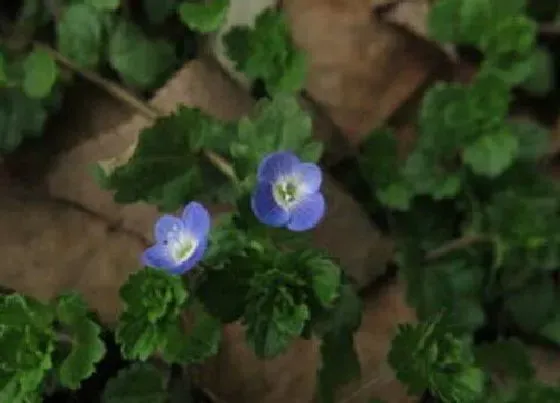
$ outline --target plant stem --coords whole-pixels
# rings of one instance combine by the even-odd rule
[[[464,249],[473,245],[473,244],[480,243],[488,241],[488,237],[477,234],[472,235],[467,235],[460,238],[454,239],[436,248],[429,251],[426,255],[426,260],[435,260],[454,251]]]
[[[91,70],[81,67],[51,47],[43,43],[38,42],[34,42],[34,46],[41,49],[46,52],[61,66],[81,76],[85,79],[96,85],[115,98],[132,108],[146,118],[153,121],[165,115],[164,112],[146,102],[132,94],[124,88],[113,82],[104,78],[95,72]],[[231,163],[221,156],[209,150],[204,150],[202,153],[210,163],[231,180],[235,183],[239,182]]]

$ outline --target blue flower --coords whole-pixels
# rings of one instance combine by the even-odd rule
[[[172,274],[181,274],[191,269],[201,260],[208,245],[208,235],[211,224],[210,216],[207,210],[200,204],[196,202],[191,202],[184,209],[180,218],[165,214],[155,223],[154,232],[156,244],[145,250],[142,256],[142,263],[147,266],[164,269]]]
[[[320,190],[322,182],[322,170],[314,163],[302,163],[294,154],[287,152],[279,152],[270,154],[263,159],[258,169],[257,176],[258,183],[252,195],[251,207],[258,220],[265,224],[275,227],[285,227],[292,231],[306,231],[316,226],[326,212],[326,205],[324,197]]]

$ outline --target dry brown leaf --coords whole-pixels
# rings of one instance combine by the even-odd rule
[[[374,19],[371,0],[284,0],[283,5],[289,19],[294,40],[297,45],[308,53],[310,68],[306,89],[312,98],[323,107],[331,118],[343,131],[351,143],[358,144],[370,130],[382,124],[421,86],[444,59],[440,52],[422,40]]]
[[[88,214],[34,195],[24,195],[17,193],[11,188],[2,188],[2,196],[0,200],[0,211],[2,211],[2,225],[0,225],[0,253],[3,257],[0,267],[0,284],[18,291],[43,300],[51,298],[63,291],[75,290],[81,292],[92,308],[99,313],[102,319],[108,323],[113,323],[116,319],[121,306],[118,295],[118,289],[132,271],[138,267],[138,257],[145,245],[136,237],[110,229],[105,222]]]

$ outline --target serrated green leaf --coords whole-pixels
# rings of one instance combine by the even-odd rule
[[[463,160],[471,169],[476,174],[493,178],[501,174],[512,165],[518,154],[519,148],[518,138],[512,134],[510,130],[505,128],[495,133],[484,135],[466,148],[463,153]]]
[[[328,334],[339,334],[354,333],[360,327],[362,318],[362,303],[353,286],[347,282],[343,282],[340,288],[338,297],[333,307],[328,310],[323,315],[314,318],[313,329],[317,336],[322,337]]]
[[[286,289],[280,288],[276,290],[270,290],[248,301],[243,316],[243,322],[246,327],[246,340],[258,357],[265,358],[271,358],[277,356],[286,350],[291,342],[301,334],[310,315],[309,309],[305,304],[296,302]]]
[[[126,359],[144,361],[159,350],[165,343],[165,330],[160,328],[159,326],[144,319],[125,312],[120,316],[115,335],[117,342],[120,346],[122,356]]]
[[[129,203],[144,201],[155,205],[162,209],[170,211],[176,210],[191,200],[206,200],[217,195],[209,190],[208,182],[214,187],[224,191],[220,184],[228,183],[227,179],[212,166],[200,155],[198,147],[219,136],[230,134],[231,127],[203,114],[199,110],[181,107],[175,114],[158,119],[153,126],[141,132],[138,143],[133,155],[125,165],[117,167],[109,177],[107,184],[109,189],[116,191],[114,198],[118,203]]]
[[[340,267],[330,260],[322,257],[317,257],[306,262],[309,268],[311,279],[311,285],[315,295],[323,306],[327,307],[331,306],[336,298],[337,298],[341,283],[341,271]]]
[[[86,379],[95,372],[96,364],[105,356],[106,348],[100,336],[102,330],[100,326],[88,318],[88,307],[81,295],[75,292],[62,294],[57,300],[56,307],[56,313],[58,321],[62,324],[64,334],[69,338],[69,344],[70,350],[57,369],[58,379],[63,386],[73,390],[78,389],[82,381]]]
[[[166,388],[166,380],[162,375],[161,371],[152,365],[145,363],[135,363],[131,367],[121,370],[116,377],[109,381],[103,393],[102,402],[105,403],[166,403],[168,400],[168,394]]]
[[[99,64],[103,47],[103,20],[101,14],[94,8],[85,4],[70,4],[64,11],[57,26],[57,45],[60,52],[82,67],[93,68]]]
[[[409,394],[421,395],[427,388],[445,403],[472,402],[478,401],[484,396],[487,378],[485,373],[475,365],[473,354],[468,341],[454,337],[449,332],[450,324],[440,319],[430,319],[415,325],[408,324],[400,325],[397,334],[392,342],[388,358],[391,367],[395,370],[397,378],[408,387]]]
[[[119,318],[115,335],[124,357],[128,359],[135,359],[144,360],[165,346],[169,326],[176,324],[179,320],[179,316],[185,307],[187,300],[187,293],[179,276],[173,276],[161,270],[146,268],[131,275],[126,283],[121,287],[120,295],[125,305],[124,311]]]
[[[304,86],[306,74],[305,57],[294,45],[291,40],[290,33],[286,20],[282,12],[269,8],[263,11],[257,18],[253,28],[241,27],[234,27],[223,38],[228,56],[235,64],[237,69],[253,80],[260,79],[264,81],[267,91],[272,95],[284,92],[296,92]]]
[[[109,62],[127,84],[139,89],[148,90],[155,88],[170,72],[177,61],[172,44],[162,39],[153,40],[147,37],[137,25],[123,19],[116,26],[109,39],[108,52]]]
[[[70,293],[65,293],[59,296],[56,303],[56,312],[58,320],[66,324],[72,324],[80,321],[85,317],[87,317],[88,312],[88,308],[87,304],[81,295],[76,292],[68,292]]]
[[[118,9],[120,5],[121,1],[122,0],[85,0],[85,4],[87,4],[99,10],[104,11],[106,10],[111,11]]]
[[[209,358],[217,354],[220,345],[221,339],[222,324],[218,319],[210,315],[199,305],[195,305],[196,308],[193,313],[194,324],[187,329],[183,329],[179,326],[172,326],[168,334],[167,341],[162,353],[165,359],[169,362],[175,362],[189,365],[200,363]]]
[[[308,151],[310,146],[318,143],[312,139],[312,124],[310,116],[301,108],[296,98],[289,95],[279,95],[269,100],[263,100],[257,106],[252,118],[242,118],[239,123],[237,136],[230,146],[230,151],[233,157],[236,171],[243,178],[254,178],[259,164],[264,155],[281,150],[289,150],[303,159],[303,155],[312,156]],[[316,155],[318,147],[313,147]],[[317,162],[308,159],[304,162]]]
[[[521,380],[526,380],[530,379],[536,374],[531,362],[531,359],[525,346],[517,339],[504,339],[491,343],[485,343],[476,347],[475,354],[477,362],[485,369],[496,375],[507,376],[511,376]]]
[[[23,89],[27,96],[38,99],[43,98],[49,95],[56,81],[58,72],[56,63],[50,55],[50,54],[43,50],[39,49],[34,49],[26,58],[23,64],[24,76],[22,85]]]
[[[101,331],[101,327],[89,319],[82,318],[67,328],[72,339],[71,350],[67,357],[63,360],[58,370],[58,377],[61,384],[66,387],[72,389],[78,389],[82,381],[90,377],[96,371],[96,364],[105,356],[106,348],[100,337]]]
[[[183,23],[195,31],[203,33],[209,33],[218,30],[225,20],[230,6],[230,0],[210,0],[210,2],[198,3],[194,3],[187,1],[183,1],[178,8],[179,17]]]

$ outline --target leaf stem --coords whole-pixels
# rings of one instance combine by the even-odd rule
[[[49,54],[59,65],[79,75],[102,89],[116,99],[122,102],[139,113],[146,118],[153,121],[165,115],[164,112],[146,102],[132,94],[124,88],[113,82],[102,77],[94,71],[79,66],[56,50],[49,46],[43,43],[35,41],[34,46],[43,50]],[[206,159],[221,172],[236,184],[239,182],[234,169],[230,162],[223,157],[209,150],[203,150],[202,152]]]
[[[457,238],[452,240],[436,248],[429,251],[425,256],[426,260],[435,260],[454,251],[465,249],[475,244],[489,241],[488,237],[482,235],[476,234],[472,234]]]

